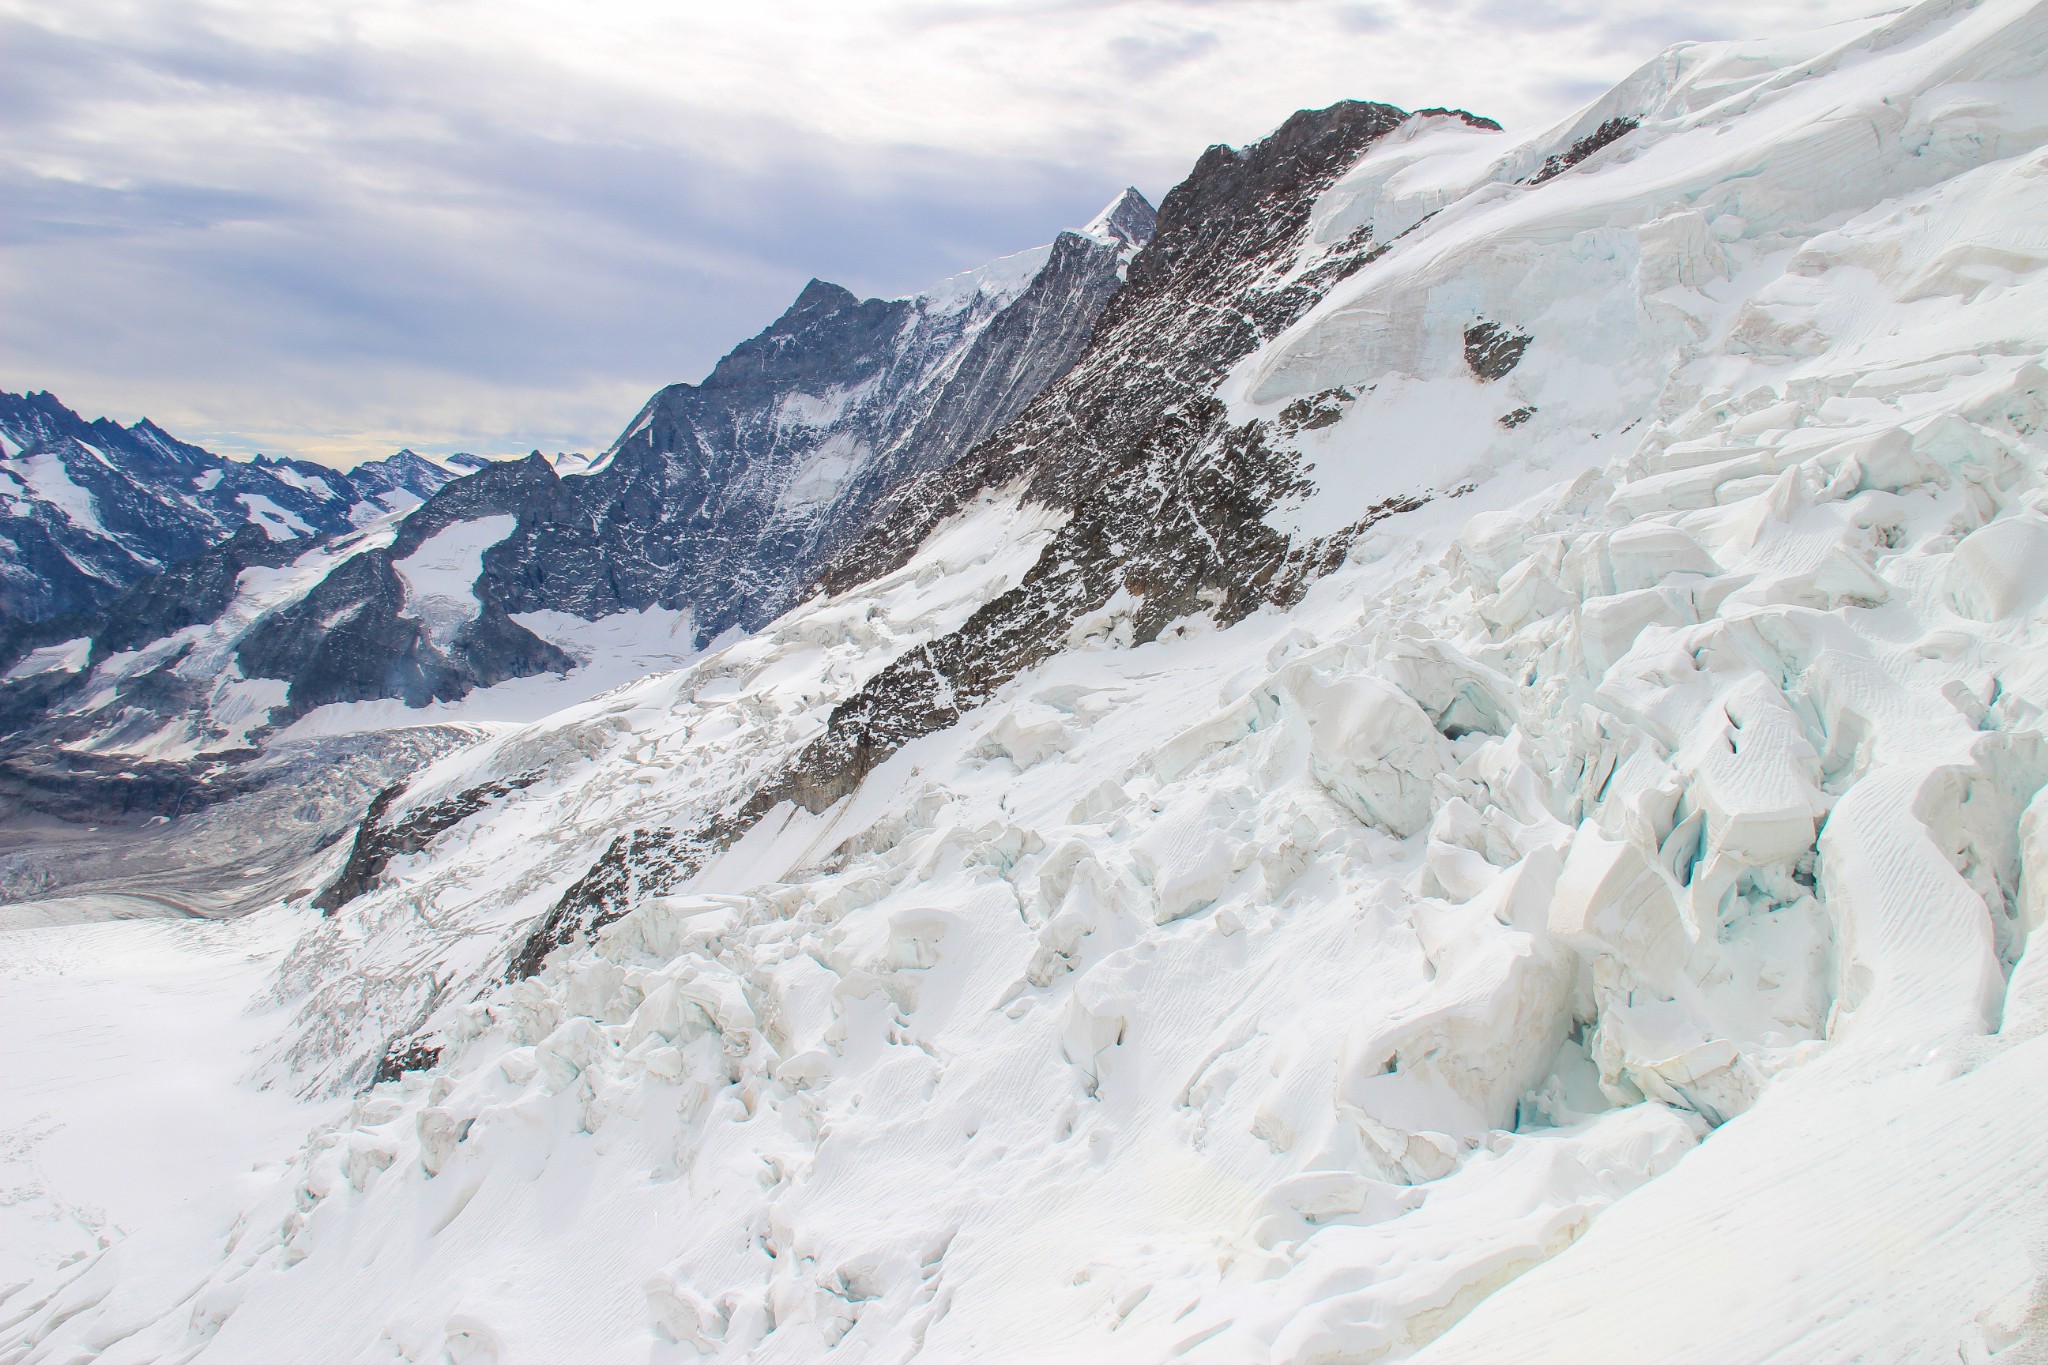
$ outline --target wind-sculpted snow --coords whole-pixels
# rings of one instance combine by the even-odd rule
[[[1396,119],[1334,156],[1284,244],[1281,280],[1324,259],[1310,243],[1374,242],[1213,374],[1200,424],[1256,435],[1286,479],[1253,516],[1285,553],[1334,545],[1285,591],[1177,602],[1135,538],[1097,551],[1109,591],[1043,599],[1058,631],[932,707],[835,790],[791,786],[837,717],[1048,576],[1105,490],[1049,491],[1022,459],[1002,481],[925,480],[897,514],[931,532],[726,650],[437,762],[383,808],[381,829],[414,829],[332,918],[308,923],[269,996],[296,1013],[260,1066],[270,1082],[330,1094],[397,1070],[315,1134],[230,1231],[174,1254],[124,1242],[14,1297],[16,1360],[610,1360],[1593,1361],[2030,1360],[2048,1348],[2042,1161],[2048,1160],[2048,754],[2045,750],[2048,514],[2048,6],[1936,3],[1791,41],[1677,48],[1563,128],[1523,140],[1450,118]],[[1142,255],[1099,332],[1146,301]],[[1149,489],[1131,506],[1212,505]]]

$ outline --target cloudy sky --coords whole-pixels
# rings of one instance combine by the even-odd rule
[[[1295,109],[1349,97],[1469,108],[1519,128],[1560,120],[1672,41],[1787,32],[1885,7],[1879,0],[651,0],[0,0],[0,388],[47,388],[88,416],[153,417],[174,432],[227,452],[295,453],[345,464],[408,444],[427,452],[602,448],[659,384],[700,377],[722,352],[772,319],[812,274],[873,294],[901,294],[1081,222],[1128,182],[1158,200],[1209,143],[1253,141]]]

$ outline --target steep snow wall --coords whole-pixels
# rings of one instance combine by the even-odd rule
[[[1937,3],[1790,41],[1677,48],[1560,129],[1520,140],[1455,118],[1388,118],[1319,167],[1258,288],[1316,268],[1331,240],[1362,246],[1237,353],[1209,359],[1203,439],[1110,468],[1171,476],[1252,449],[1287,476],[1250,516],[1304,566],[1286,593],[1134,573],[1059,600],[1046,639],[965,695],[939,669],[937,722],[902,729],[836,792],[759,806],[857,697],[1059,561],[1090,499],[998,442],[964,475],[903,500],[913,548],[871,560],[745,642],[434,764],[383,812],[420,836],[294,946],[269,997],[298,1011],[263,1064],[274,1084],[362,1091],[219,1239],[119,1245],[10,1299],[21,1360],[600,1360],[1597,1360],[2026,1359],[2048,1347],[2040,1185],[2048,999],[2042,561],[2048,550],[2047,6]],[[594,914],[520,961],[571,892]],[[1211,585],[1161,621],[1159,583]],[[1106,541],[1100,563],[1145,565],[1143,542]]]

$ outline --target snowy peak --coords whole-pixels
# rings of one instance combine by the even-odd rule
[[[31,391],[22,395],[0,393],[0,438],[5,444],[0,450],[0,455],[12,456],[46,441],[67,437],[83,438],[91,435],[91,426],[46,391]]]
[[[1078,230],[1079,234],[1099,241],[1119,245],[1135,252],[1151,240],[1156,224],[1156,210],[1136,187],[1127,187],[1086,225]]]
[[[531,568],[508,569],[507,601],[519,610],[560,610],[591,619],[626,610],[689,610],[705,639],[734,626],[753,628],[780,613],[827,558],[862,532],[870,509],[910,478],[946,466],[1015,413],[1072,362],[1120,280],[1127,251],[1146,234],[1150,208],[1128,192],[1110,206],[1098,235],[1063,233],[1054,243],[998,259],[903,299],[861,298],[839,285],[812,278],[777,320],[724,356],[700,384],[674,384],[656,393],[605,455],[590,463],[563,493],[589,511],[512,538],[507,552]]]
[[[345,472],[346,482],[362,497],[372,498],[387,510],[403,510],[401,495],[412,500],[412,506],[425,501],[464,472],[460,467],[445,468],[408,449],[402,449],[390,457],[358,464]]]
[[[77,616],[0,643],[0,665],[69,639],[121,634],[95,613],[140,574],[186,560],[247,519],[278,540],[322,537],[363,527],[374,533],[301,552],[268,597],[222,592],[219,566],[197,568],[207,591],[186,591],[169,570],[164,594],[188,605],[142,628],[143,658],[101,666],[105,649],[70,674],[42,673],[16,711],[46,708],[34,742],[187,757],[266,737],[317,707],[389,700],[415,708],[515,679],[570,672],[597,659],[579,643],[594,620],[647,612],[688,637],[649,658],[774,619],[834,551],[864,530],[868,510],[908,478],[942,467],[1013,414],[1072,361],[1119,282],[1126,254],[1150,217],[1141,197],[1112,204],[1107,238],[1065,233],[1053,244],[1003,258],[907,299],[869,299],[813,278],[779,319],[722,358],[703,382],[660,390],[604,456],[431,462],[408,450],[344,473],[270,458],[237,465],[162,437],[163,460],[178,460],[212,522],[66,603]],[[45,396],[16,402],[18,440],[45,442],[92,429]],[[195,657],[238,670],[238,689],[208,691]],[[203,627],[208,648],[175,655],[170,636]]]

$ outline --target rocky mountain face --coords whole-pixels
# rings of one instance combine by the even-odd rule
[[[1309,230],[1315,201],[1379,139],[1409,124],[1422,131],[1435,124],[1498,131],[1494,122],[1450,110],[1410,114],[1388,105],[1351,102],[1297,114],[1267,139],[1246,148],[1212,147],[1161,205],[1153,234],[1074,367],[966,459],[908,482],[885,501],[869,531],[850,537],[818,577],[821,591],[844,591],[900,568],[936,527],[979,496],[1003,487],[1067,515],[1063,527],[1018,584],[983,604],[959,628],[891,660],[834,709],[825,731],[789,767],[698,831],[650,830],[621,835],[591,877],[571,888],[517,960],[523,969],[615,913],[628,886],[654,891],[680,880],[784,800],[821,811],[851,792],[871,769],[913,739],[951,724],[1016,675],[1066,646],[1077,623],[1118,599],[1125,604],[1111,628],[1132,644],[1152,640],[1172,621],[1198,614],[1235,622],[1262,603],[1291,601],[1312,574],[1338,560],[1359,530],[1436,492],[1425,487],[1384,500],[1332,535],[1296,543],[1264,519],[1285,498],[1313,487],[1288,438],[1333,405],[1310,402],[1273,418],[1234,423],[1215,393],[1232,365],[1286,330],[1337,284],[1384,252],[1369,226],[1323,242]]]
[[[452,483],[443,470],[434,496],[395,528],[337,537],[329,516],[318,544],[293,557],[245,542],[168,568],[111,609],[46,619],[0,643],[0,661],[14,666],[34,648],[90,639],[76,667],[36,667],[0,686],[0,704],[18,727],[42,720],[24,742],[118,750],[179,725],[199,752],[249,738],[327,704],[392,699],[413,707],[459,699],[479,687],[578,667],[575,642],[552,643],[513,618],[526,615],[586,621],[646,610],[686,614],[696,641],[773,619],[826,562],[863,532],[875,507],[907,480],[941,470],[1006,421],[1072,364],[1153,228],[1153,208],[1128,189],[1084,228],[902,299],[864,299],[814,280],[779,320],[725,357],[703,383],[662,389],[603,457],[460,462],[470,472]],[[270,568],[292,561],[297,596],[252,595],[237,607],[223,588],[260,559]],[[390,498],[419,457],[407,453],[350,473],[352,493]],[[213,648],[160,651],[109,675],[101,662],[203,624],[212,627]],[[219,658],[247,685],[222,694],[217,676],[195,674],[193,658]],[[282,694],[252,729],[241,714],[265,688]]]
[[[1061,233],[1051,245],[1000,260],[909,298],[860,300],[841,287],[813,280],[780,319],[722,359],[702,384],[676,384],[656,394],[588,477],[565,481],[549,513],[525,519],[486,559],[492,588],[512,610],[561,610],[589,618],[652,606],[690,610],[702,639],[773,620],[823,565],[865,530],[871,509],[908,479],[941,470],[1002,425],[1075,362],[1132,257],[1151,238],[1155,213],[1135,190],[1127,190],[1082,231]]]
[[[1286,496],[1312,487],[1287,437],[1316,419],[1315,401],[1273,419],[1234,423],[1215,393],[1231,366],[1287,329],[1340,282],[1385,251],[1368,225],[1333,242],[1314,240],[1309,219],[1317,198],[1376,141],[1411,121],[1445,121],[1498,132],[1498,124],[1465,113],[1429,110],[1413,116],[1387,105],[1349,102],[1297,114],[1268,138],[1243,150],[1213,146],[1162,204],[1154,247],[1141,255],[1079,364],[1014,423],[957,465],[902,488],[873,529],[848,547],[820,578],[829,592],[899,567],[933,529],[977,494],[1021,481],[1026,498],[1073,513],[1022,583],[986,606],[959,631],[897,660],[843,706],[786,788],[813,809],[835,801],[904,742],[953,722],[1017,673],[1059,649],[1075,622],[1122,594],[1131,602],[1126,630],[1133,643],[1148,641],[1175,619],[1203,612],[1232,623],[1263,603],[1291,601],[1308,575],[1341,555],[1353,535],[1384,513],[1413,505],[1406,497],[1373,509],[1333,536],[1296,544],[1264,519]]]
[[[301,598],[265,616],[236,646],[237,663],[245,676],[280,679],[287,684],[285,715],[295,715],[327,703],[394,698],[416,707],[432,700],[451,700],[509,678],[574,668],[575,660],[510,619],[494,579],[478,575],[479,561],[517,519],[550,513],[560,493],[560,481],[546,460],[534,454],[522,460],[496,463],[463,478],[402,522],[390,543],[350,557]]]
[[[146,418],[127,428],[102,417],[88,423],[47,392],[0,395],[0,624],[33,622],[104,607],[125,587],[219,543],[245,525],[257,526],[274,541],[341,534],[376,516],[420,504],[454,476],[410,452],[343,471],[302,461],[268,458],[232,461],[170,436]]]

